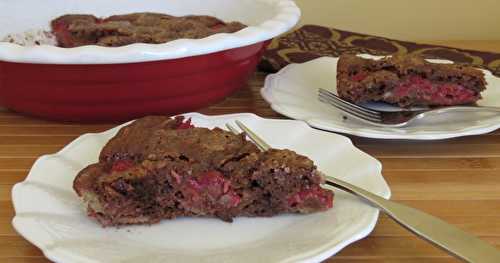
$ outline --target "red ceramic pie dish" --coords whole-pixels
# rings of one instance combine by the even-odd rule
[[[67,49],[50,46],[24,47],[9,43],[0,43],[0,105],[18,112],[55,120],[86,122],[126,120],[153,114],[172,114],[193,111],[222,99],[234,91],[244,86],[248,78],[254,71],[269,40],[293,27],[301,14],[291,0],[243,0],[235,2],[229,9],[237,13],[242,10],[248,10],[252,7],[263,14],[253,14],[238,20],[250,26],[233,34],[219,34],[197,40],[182,39],[164,44],[135,44],[123,47],[105,47],[89,46]],[[161,9],[166,2],[180,2],[176,1],[143,0],[144,7],[138,11],[159,10],[165,13],[177,14],[175,5],[167,5],[170,9]],[[97,15],[118,14],[121,10],[99,13],[99,5],[89,8],[83,8],[80,13],[92,13]],[[184,8],[192,4],[192,11],[184,10],[185,14],[197,14],[195,0],[185,0]],[[222,13],[219,17],[225,20],[237,20],[229,13]],[[14,7],[0,5],[0,15]],[[30,29],[34,25],[20,25],[17,31]],[[15,5],[29,4],[33,0],[19,0]],[[53,17],[65,13],[64,8],[58,8]],[[79,0],[65,0],[65,5],[71,6],[71,2],[88,2]],[[122,3],[134,6],[137,1],[127,0]],[[5,32],[5,28],[0,30],[0,39]],[[0,23],[5,23],[6,19],[0,18]],[[43,0],[51,3],[59,0]],[[213,4],[218,1],[208,1]],[[143,8],[148,5],[152,8]],[[108,2],[113,0],[102,0]]]
[[[171,114],[192,111],[220,100],[240,87],[244,86],[249,75],[253,72],[265,46],[265,41],[251,45],[208,54],[176,59],[145,62],[116,64],[80,64],[73,65],[0,62],[0,105],[22,113],[53,119],[69,121],[98,121],[125,120],[151,114]]]

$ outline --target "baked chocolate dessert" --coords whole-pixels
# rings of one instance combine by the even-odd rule
[[[240,30],[247,26],[237,22],[226,23],[214,17],[208,16],[189,16],[177,17],[164,14],[147,13],[135,13],[123,15],[117,15],[102,19],[91,15],[70,14],[59,17],[51,22],[52,30],[56,37],[59,46],[68,48],[86,45],[113,46],[122,46],[134,43],[151,43],[155,44],[164,43],[174,40],[183,38],[196,39],[203,38],[218,33],[232,33]]]
[[[365,59],[354,55],[341,55],[338,61],[337,72],[337,91],[340,97],[356,103],[371,101],[381,101],[393,104],[397,104],[402,107],[421,106],[447,106],[473,103],[482,98],[480,94],[485,88],[486,83],[483,72],[471,66],[452,64],[442,64],[430,63],[421,57],[413,55],[400,55],[378,60]]]
[[[74,189],[86,204],[89,216],[94,217],[104,226],[131,224],[152,224],[164,219],[170,219],[183,216],[214,217],[229,221],[238,216],[271,216],[282,213],[309,213],[326,210],[332,207],[333,193],[320,187],[323,179],[310,159],[289,150],[271,150],[261,153],[254,144],[246,140],[243,135],[235,135],[218,128],[212,129],[192,127],[189,120],[178,117],[174,119],[160,116],[153,116],[140,119],[121,129],[116,136],[107,143],[100,153],[99,162],[91,165],[82,170],[74,180]]]

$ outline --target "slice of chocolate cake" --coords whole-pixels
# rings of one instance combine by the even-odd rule
[[[166,117],[155,116],[142,118],[123,128],[102,149],[98,162],[83,169],[74,180],[74,189],[86,204],[90,216],[95,218],[104,226],[131,224],[149,224],[182,216],[215,217],[228,221],[237,216],[271,216],[282,213],[309,213],[326,210],[332,207],[333,193],[319,186],[324,180],[311,160],[290,150],[271,150],[261,153],[254,144],[246,140],[243,135],[236,135],[218,128],[212,129],[193,127],[189,121],[180,117],[173,119]]]
[[[197,39],[202,38],[219,33],[232,33],[247,27],[239,22],[232,22],[226,23],[214,17],[208,16],[187,16],[177,17],[164,14],[144,12],[146,13],[134,13],[122,15],[117,15],[102,19],[91,15],[72,14],[59,17],[55,19],[51,22],[52,29],[57,39],[59,46],[68,48],[86,45],[113,46],[122,46],[135,43],[144,43],[159,44],[182,38]]]
[[[339,96],[347,100],[357,103],[372,101],[381,101],[393,104],[397,104],[402,107],[421,106],[448,106],[474,103],[481,98],[480,92],[484,91],[486,83],[483,72],[470,66],[454,64],[442,64],[430,63],[421,57],[412,55],[405,55],[395,56],[378,60],[365,59],[354,55],[341,55],[338,61],[337,70],[337,91]]]

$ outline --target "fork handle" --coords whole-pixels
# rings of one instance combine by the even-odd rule
[[[326,184],[328,184],[346,191],[358,196],[381,210],[398,223],[418,236],[428,241],[463,260],[470,262],[479,262],[496,263],[500,262],[500,251],[494,247],[472,235],[469,234],[435,217],[423,212],[405,205],[391,201],[369,192],[343,181],[332,177],[326,176]]]
[[[500,113],[500,107],[496,107],[480,106],[479,107],[475,106],[449,106],[451,107],[446,107],[434,109],[435,110],[428,111],[428,113],[435,113],[454,112],[462,111],[463,112],[485,112]]]

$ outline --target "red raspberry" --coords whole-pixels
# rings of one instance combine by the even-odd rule
[[[115,161],[112,166],[111,171],[116,172],[120,172],[125,171],[129,169],[134,165],[132,161],[128,160],[117,160],[119,161]]]

